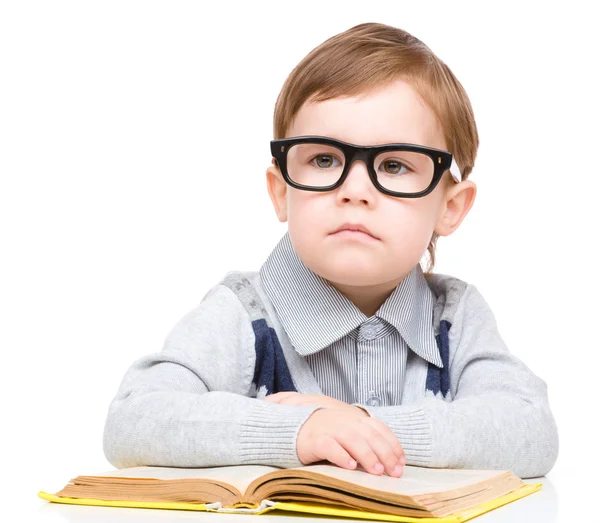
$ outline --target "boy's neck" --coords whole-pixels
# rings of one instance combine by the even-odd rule
[[[334,287],[347,298],[364,314],[369,318],[375,315],[381,306],[393,292],[402,279],[401,277],[399,280],[395,280],[381,284],[372,286],[364,286],[360,287],[336,283],[329,281],[329,284]]]

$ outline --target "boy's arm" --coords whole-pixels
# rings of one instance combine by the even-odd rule
[[[304,422],[319,406],[300,407],[276,404],[248,397],[255,364],[254,335],[249,317],[236,295],[227,287],[218,284],[208,292],[199,306],[181,319],[168,335],[161,352],[138,359],[127,372],[114,399],[110,405],[104,431],[104,451],[109,463],[118,468],[137,466],[203,467],[248,464],[261,464],[286,467],[301,465],[296,452],[296,435]]]
[[[487,469],[509,469],[522,478],[545,475],[556,462],[558,451],[558,431],[548,403],[546,383],[532,372],[516,357],[509,352],[497,329],[495,318],[484,298],[473,285],[468,285],[450,331],[450,347],[458,347],[457,352],[451,355],[450,384],[453,401],[429,397],[415,404],[387,407],[375,407],[363,406],[369,413],[385,422],[397,436],[403,446],[408,464],[432,467]]]

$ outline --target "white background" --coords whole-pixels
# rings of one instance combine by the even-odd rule
[[[598,459],[596,427],[599,367],[597,242],[599,177],[598,28],[586,3],[476,2],[302,2],[62,2],[1,2],[0,7],[0,299],[2,476],[15,478],[1,487],[36,512],[38,490],[59,490],[72,476],[112,469],[102,454],[102,431],[107,408],[128,366],[139,356],[160,350],[168,331],[230,270],[257,270],[287,228],[277,220],[266,190],[265,169],[269,165],[273,107],[283,82],[296,63],[322,41],[357,24],[372,21],[401,27],[421,39],[452,69],[469,94],[475,113],[481,144],[472,178],[479,188],[476,203],[456,234],[439,240],[436,272],[451,274],[476,285],[491,306],[508,347],[546,381],[560,436],[560,458],[550,475],[560,502],[595,476]]]

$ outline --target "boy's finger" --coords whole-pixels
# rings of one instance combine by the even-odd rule
[[[383,465],[385,473],[389,476],[394,477],[399,477],[402,472],[402,464],[398,457],[395,454],[388,440],[379,432],[375,428],[365,425],[365,434],[370,446],[376,455],[379,462]]]
[[[290,393],[290,394],[280,399],[279,403],[287,405],[297,406],[312,405],[316,405],[317,403],[309,398],[303,395],[296,393]]]
[[[395,455],[403,466],[406,464],[406,459],[404,450],[399,440],[387,425],[382,421],[373,417],[364,420],[365,423],[368,423],[385,438],[392,449]]]
[[[333,399],[323,395],[305,395],[291,392],[293,393],[283,393],[285,394],[290,394],[281,398],[278,402],[282,404],[298,406],[309,406],[320,405],[326,407],[338,406]]]
[[[380,463],[379,459],[370,444],[363,431],[354,429],[348,429],[337,433],[334,437],[336,440],[350,455],[357,462],[368,472],[377,475],[381,475],[384,471],[384,466]],[[375,432],[372,428],[370,434]]]
[[[333,437],[323,438],[323,439],[317,450],[317,455],[322,458],[342,468],[352,470],[357,467],[357,462]]]
[[[275,403],[280,403],[294,395],[299,395],[297,394],[299,393],[286,391],[287,392],[281,392],[269,395],[264,398],[265,401],[267,401]]]

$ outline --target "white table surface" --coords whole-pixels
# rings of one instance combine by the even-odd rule
[[[225,523],[229,522],[242,523],[248,522],[259,523],[263,520],[267,522],[276,523],[303,521],[305,523],[307,517],[313,518],[317,521],[336,521],[340,523],[344,521],[369,521],[325,517],[278,515],[277,511],[263,516],[221,514],[170,510],[142,509],[64,505],[46,502],[38,498],[39,502],[35,510],[27,516],[27,521],[50,523],[102,523],[115,520],[121,523],[163,523],[198,522]],[[544,484],[542,489],[526,497],[477,517],[471,521],[479,523],[495,523],[500,522],[521,523],[551,523],[559,521],[557,493],[552,481],[547,477],[524,480],[528,482]]]

